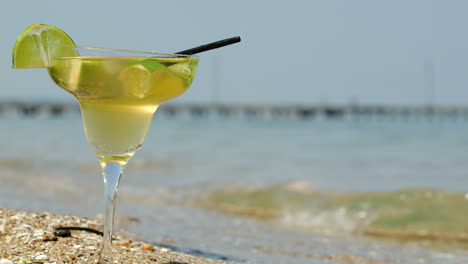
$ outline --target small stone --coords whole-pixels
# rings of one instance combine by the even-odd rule
[[[35,257],[35,260],[47,260],[48,258],[48,256],[43,254],[41,255],[39,255]]]
[[[131,242],[130,240],[120,240],[118,241],[114,241],[113,243],[114,245],[123,246],[128,246],[132,243]]]
[[[71,234],[70,230],[66,229],[59,229],[54,232],[55,237],[56,236],[61,237],[70,237],[71,235]]]
[[[143,243],[141,246],[142,249],[147,250],[154,250],[154,246],[150,244]]]
[[[55,236],[45,236],[43,239],[44,242],[55,241],[56,241],[59,239]]]
[[[0,264],[13,264],[13,262],[7,259],[1,259],[0,262]]]

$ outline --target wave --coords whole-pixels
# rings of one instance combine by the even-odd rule
[[[245,186],[225,187],[210,193],[202,203],[204,207],[223,212],[227,214],[251,218],[303,232],[310,232],[338,236],[364,236],[403,243],[434,246],[440,248],[466,248],[468,244],[468,196],[463,193],[432,189],[407,189],[385,192],[336,192],[315,189],[305,182],[290,182],[268,187],[257,188]]]

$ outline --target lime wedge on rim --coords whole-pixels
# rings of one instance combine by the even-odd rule
[[[62,30],[56,27],[42,24],[35,24],[30,26],[18,37],[14,46],[12,57],[13,68],[44,68],[49,66],[49,58],[52,56],[78,56],[77,52],[69,46],[75,46],[73,40]]]

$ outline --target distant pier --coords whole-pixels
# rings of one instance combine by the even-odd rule
[[[235,118],[258,118],[262,119],[281,118],[304,119],[342,119],[365,118],[400,118],[405,119],[419,117],[461,119],[468,120],[468,106],[435,106],[413,105],[330,105],[326,104],[314,105],[276,105],[272,104],[268,105],[264,104],[204,104],[182,103],[166,103],[159,107],[158,115],[171,116],[206,117]],[[12,115],[28,117],[37,117],[41,116],[58,117],[69,114],[79,113],[79,106],[75,103],[36,103],[14,102],[8,102],[4,103],[0,103],[0,117]]]

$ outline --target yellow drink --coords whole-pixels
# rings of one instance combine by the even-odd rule
[[[163,102],[178,96],[186,91],[193,80],[198,60],[191,58],[149,58],[127,57],[63,57],[53,59],[49,68],[49,73],[52,79],[61,87],[73,94],[80,103],[85,132],[88,140],[98,153],[104,156],[108,154],[115,158],[121,154],[133,152],[140,147],[150,126],[154,114],[158,106]]]

